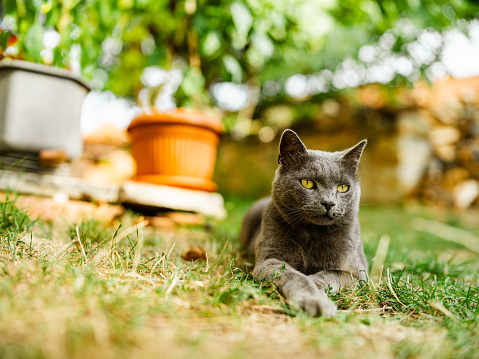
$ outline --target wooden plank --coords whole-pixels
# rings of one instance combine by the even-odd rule
[[[92,200],[117,204],[122,203],[192,212],[198,213],[209,217],[222,218],[226,217],[223,198],[219,193],[215,193],[130,181],[125,182],[122,186],[112,185],[99,186],[86,183],[84,179],[64,176],[58,176],[26,172],[7,171],[0,172],[0,190],[7,192],[10,191],[15,193],[51,197],[62,195],[70,199],[84,200],[88,201]]]
[[[122,185],[120,198],[122,202],[162,208],[166,208],[185,211],[196,212],[204,215],[218,218],[222,218],[226,217],[226,212],[224,208],[224,201],[222,196],[218,193],[213,193],[152,184],[131,181],[127,181]]]
[[[4,171],[0,172],[0,190],[6,191],[10,191],[23,194],[31,194],[45,196],[54,196],[58,194],[66,194],[70,199],[89,200],[94,200],[102,202],[115,203],[119,203],[119,199],[120,187],[115,185],[101,186],[89,184],[79,178],[49,175],[27,172]]]

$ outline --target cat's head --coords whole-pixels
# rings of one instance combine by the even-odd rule
[[[360,158],[367,141],[363,140],[350,149],[338,152],[327,152],[307,149],[296,133],[291,130],[285,130],[280,141],[278,161],[279,165],[273,184],[272,196],[275,204],[280,211],[290,222],[302,223],[306,222],[318,225],[329,225],[349,222],[357,214],[359,206],[360,188],[357,172]]]

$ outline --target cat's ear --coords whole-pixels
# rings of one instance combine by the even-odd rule
[[[279,149],[278,162],[280,164],[284,164],[289,162],[296,163],[299,157],[304,154],[308,152],[305,146],[298,136],[294,131],[288,129],[283,132],[281,137]]]
[[[367,140],[363,140],[351,148],[346,150],[342,152],[342,157],[343,161],[353,168],[355,172],[356,171],[357,171],[359,161],[363,151],[367,143]]]

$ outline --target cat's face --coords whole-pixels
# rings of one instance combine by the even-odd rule
[[[365,140],[348,150],[334,153],[321,151],[307,150],[297,135],[292,130],[286,130],[283,134],[280,145],[280,153],[278,159],[279,165],[273,184],[272,197],[279,210],[291,224],[310,223],[317,225],[329,225],[348,222],[357,214],[359,206],[360,188],[357,176],[357,166],[363,149],[366,144]]]

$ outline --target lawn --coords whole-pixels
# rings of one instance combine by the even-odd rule
[[[333,298],[341,310],[333,319],[311,318],[287,303],[270,284],[257,282],[250,276],[251,264],[242,255],[237,240],[241,218],[250,203],[231,199],[226,203],[229,214],[227,220],[200,225],[158,229],[146,225],[140,216],[128,212],[118,221],[107,224],[88,218],[79,223],[33,221],[9,199],[0,206],[0,358],[7,358],[234,358],[265,357],[296,358],[479,358],[478,317],[478,255],[472,243],[479,233],[476,223],[477,213],[454,213],[418,207],[408,208],[362,205],[360,216],[365,250],[371,265],[384,270],[371,275],[371,280],[363,287],[334,294]],[[206,260],[188,262],[180,256],[192,246],[200,246],[206,253]]]

